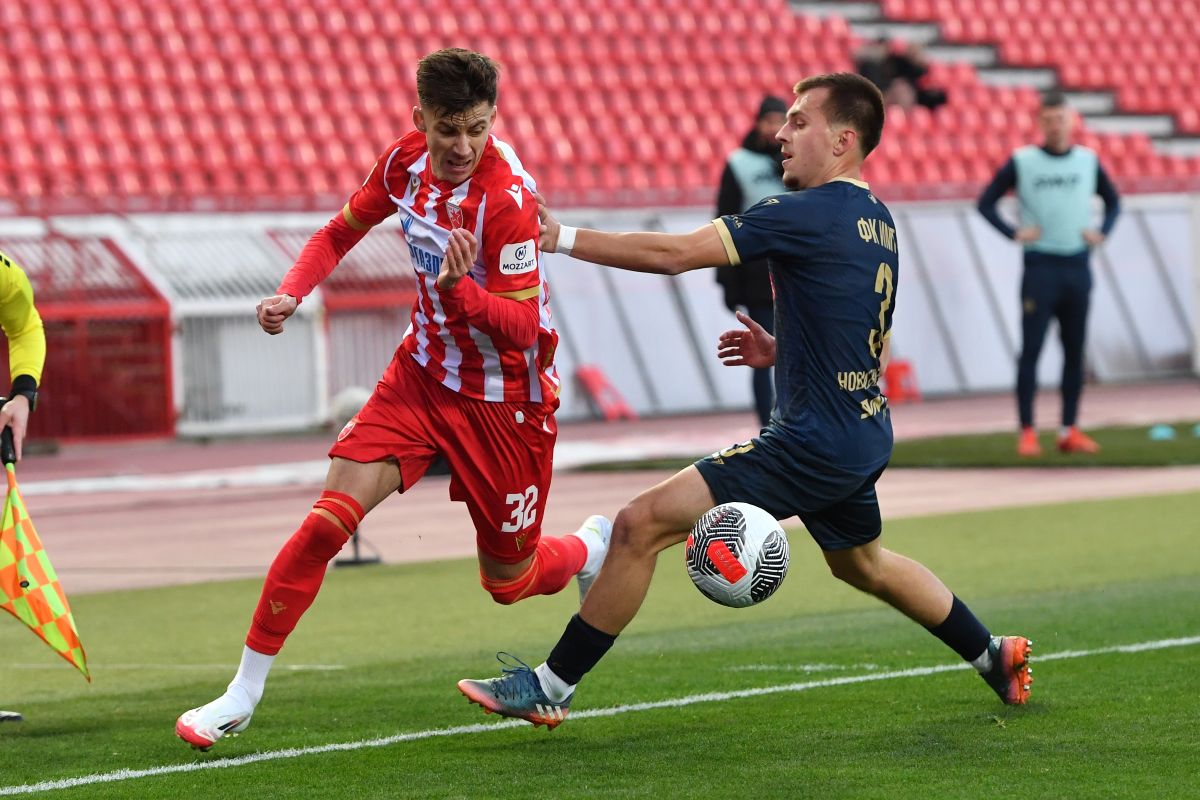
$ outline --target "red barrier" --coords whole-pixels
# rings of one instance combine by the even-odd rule
[[[74,238],[52,235],[36,238],[0,238],[0,247],[24,267],[34,288],[35,302],[46,328],[47,356],[39,392],[39,410],[30,420],[30,439],[84,439],[168,436],[174,433],[170,314],[168,302],[110,240],[92,237]],[[7,347],[0,348],[0,376],[8,376]]]

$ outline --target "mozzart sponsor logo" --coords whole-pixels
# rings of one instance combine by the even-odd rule
[[[500,255],[500,273],[507,275],[513,275],[527,273],[537,269],[537,256],[535,242],[531,239],[523,242],[503,245]]]

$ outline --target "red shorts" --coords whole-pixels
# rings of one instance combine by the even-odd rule
[[[477,531],[477,545],[481,551],[501,563],[519,563],[535,551],[552,476],[553,450],[557,434],[553,404],[528,402],[491,402],[465,397],[434,380],[407,352],[398,351],[364,407],[342,430],[328,455],[363,463],[395,459],[401,474],[401,492],[417,483],[438,453],[446,458],[451,472],[450,499],[466,503]]]

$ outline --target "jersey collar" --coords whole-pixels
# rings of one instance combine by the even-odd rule
[[[847,182],[865,190],[869,190],[869,186],[867,182],[857,179],[846,177],[836,177],[829,182],[840,181]]]

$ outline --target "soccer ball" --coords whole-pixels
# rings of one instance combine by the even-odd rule
[[[331,420],[335,427],[343,426],[360,411],[371,395],[371,390],[361,386],[352,385],[341,390],[333,397],[330,403],[330,412]]]
[[[746,503],[734,502],[716,506],[699,519],[685,542],[685,561],[688,574],[700,592],[713,601],[729,607],[746,607],[763,601],[776,591],[786,575],[789,562],[789,547],[786,535],[775,518],[763,509]]]

